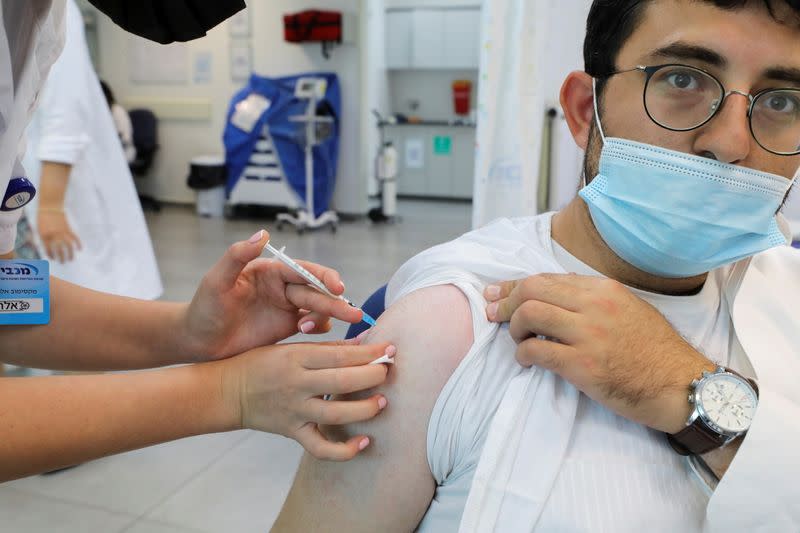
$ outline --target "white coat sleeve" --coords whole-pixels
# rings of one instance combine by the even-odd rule
[[[42,93],[38,112],[41,126],[41,137],[38,142],[35,157],[41,161],[57,162],[73,165],[78,161],[90,141],[88,125],[93,113],[104,112],[105,110],[92,109],[89,100],[88,83],[97,82],[80,75],[81,55],[86,53],[81,17],[76,18],[72,10],[68,10],[66,25],[66,42],[62,55],[53,66]]]

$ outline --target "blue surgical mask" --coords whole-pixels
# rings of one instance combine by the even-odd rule
[[[595,116],[603,142],[598,175],[579,192],[587,205],[596,228],[606,243],[619,257],[640,270],[665,278],[683,278],[696,276],[789,242],[789,237],[783,233],[776,214],[793,181],[776,175],[651,145],[618,138],[606,138],[600,123],[595,95]]]

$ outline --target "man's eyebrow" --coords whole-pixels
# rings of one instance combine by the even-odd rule
[[[800,68],[782,67],[771,67],[765,71],[764,76],[767,79],[790,83],[795,85],[800,86]]]
[[[659,57],[668,59],[697,60],[722,69],[728,65],[727,59],[717,52],[703,46],[678,41],[657,49],[649,55],[653,57]]]

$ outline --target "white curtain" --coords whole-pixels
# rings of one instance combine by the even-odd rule
[[[541,202],[539,196],[549,189],[563,198],[565,184],[560,180],[574,180],[573,191],[577,186],[579,175],[572,176],[581,156],[575,145],[563,147],[563,125],[554,124],[553,146],[544,137],[547,108],[558,107],[558,94],[566,74],[572,70],[583,70],[582,51],[586,17],[592,0],[485,0],[482,15],[482,47],[481,70],[478,93],[478,125],[476,155],[476,173],[473,212],[473,227],[479,227],[496,218],[537,214],[537,203],[553,207],[553,200]],[[550,175],[560,182],[549,187],[539,187],[540,168],[550,168]],[[547,165],[543,165],[543,140],[546,148],[544,155],[559,154]]]

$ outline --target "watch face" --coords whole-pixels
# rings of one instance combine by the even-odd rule
[[[706,419],[714,429],[728,433],[737,433],[745,431],[749,428],[756,411],[757,397],[750,386],[737,377],[729,374],[719,374],[710,376],[702,382],[697,392],[697,397]]]

